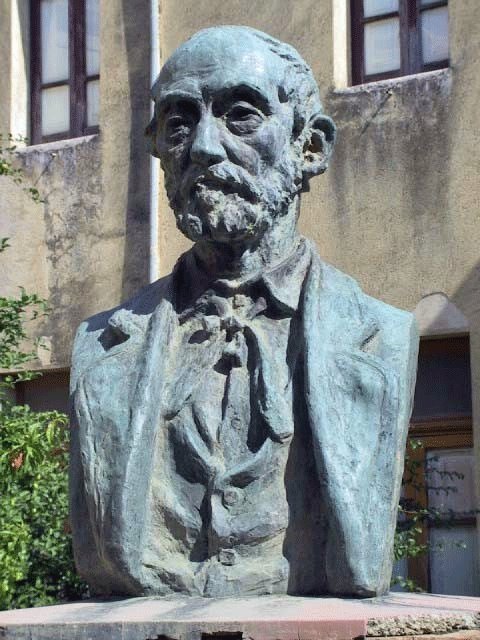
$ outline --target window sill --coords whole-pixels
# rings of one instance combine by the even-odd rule
[[[29,151],[49,152],[53,152],[84,144],[99,137],[100,133],[95,133],[72,138],[66,138],[58,140],[29,145],[18,149],[18,153],[25,153]]]
[[[416,74],[385,79],[374,81],[342,88],[333,89],[330,94],[332,97],[339,96],[354,96],[367,93],[383,93],[397,89],[401,90],[411,88],[420,84],[425,85],[432,83],[439,86],[444,85],[450,85],[452,77],[452,69],[450,67],[437,70],[423,72]]]
[[[8,369],[0,368],[0,377],[2,376],[14,374],[27,370],[28,371],[50,373],[69,373],[71,367],[67,365],[58,364],[42,365],[38,359],[34,359],[24,367],[20,367]]]

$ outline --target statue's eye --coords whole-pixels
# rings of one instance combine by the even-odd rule
[[[258,109],[247,103],[238,103],[231,106],[229,110],[225,114],[225,118],[227,126],[231,131],[237,135],[246,135],[254,132],[262,124],[264,117]]]
[[[181,142],[190,135],[193,125],[192,119],[180,114],[173,114],[168,116],[165,123],[165,132],[167,140],[174,143],[179,143]]]

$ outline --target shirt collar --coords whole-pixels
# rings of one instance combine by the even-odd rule
[[[312,260],[312,250],[311,245],[304,237],[300,237],[294,251],[284,260],[273,268],[253,277],[243,281],[222,279],[208,282],[203,272],[198,266],[191,250],[183,255],[175,269],[174,274],[176,282],[176,290],[182,293],[189,302],[207,289],[212,289],[223,295],[233,295],[237,293],[246,293],[254,287],[260,286],[265,289],[270,299],[281,312],[292,314],[298,309],[303,284]]]
[[[296,248],[289,257],[288,257],[273,269],[262,274],[260,279],[264,284],[273,299],[281,309],[292,313],[295,312],[298,308],[302,287],[312,259],[311,248],[305,238],[301,237]]]

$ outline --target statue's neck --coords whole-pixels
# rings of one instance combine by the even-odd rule
[[[261,238],[254,241],[225,243],[206,240],[199,240],[194,246],[193,251],[198,264],[210,279],[250,279],[264,270],[268,270],[281,262],[293,252],[298,242],[298,232],[296,226],[296,212],[293,207],[288,214],[275,219],[272,226]]]

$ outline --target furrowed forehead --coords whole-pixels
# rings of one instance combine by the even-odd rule
[[[278,56],[271,52],[267,45],[258,39],[248,35],[243,38],[228,36],[228,32],[223,33],[219,30],[187,42],[178,49],[166,63],[153,89],[154,100],[161,101],[168,95],[184,92],[201,97],[207,88],[211,93],[234,87],[246,86],[270,99],[278,94],[278,88],[282,85],[285,71],[284,64]]]

